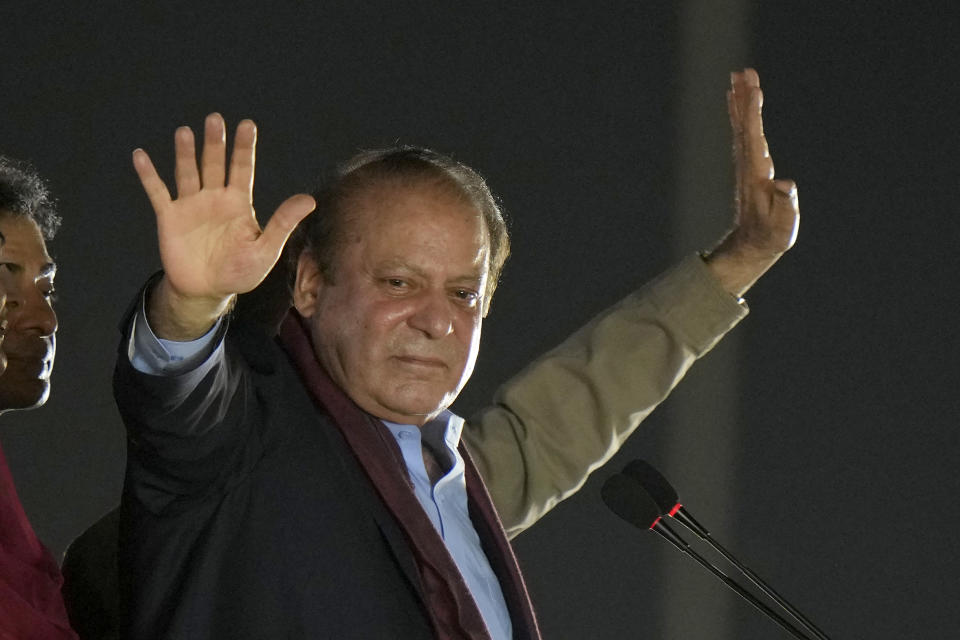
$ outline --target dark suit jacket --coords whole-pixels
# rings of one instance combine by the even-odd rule
[[[124,638],[434,638],[431,623],[421,602],[417,569],[405,539],[330,419],[314,406],[282,351],[264,333],[233,325],[225,339],[225,355],[210,368],[172,377],[153,377],[136,371],[122,353],[115,375],[115,394],[129,433],[128,469],[122,502],[120,542],[121,592],[125,598]]]
[[[421,600],[418,573],[405,540],[335,427],[312,403],[283,353],[262,333],[237,327],[227,335],[225,358],[209,371],[162,379],[137,372],[129,364],[123,339],[114,389],[130,435],[121,532],[122,591],[135,600],[125,608],[137,613],[128,623],[129,637],[208,637],[212,625],[228,630],[230,638],[291,637],[382,638],[433,637]],[[634,428],[670,391],[690,365],[747,313],[715,283],[698,257],[691,257],[599,316],[501,387],[493,404],[472,419],[463,436],[509,533],[517,534],[585,482],[588,471],[610,457]],[[276,523],[293,521],[298,527],[276,527]]]

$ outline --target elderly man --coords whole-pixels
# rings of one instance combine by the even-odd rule
[[[3,348],[5,355],[5,369],[0,377],[0,412],[38,407],[47,400],[54,357],[57,318],[52,307],[56,266],[47,251],[45,240],[52,238],[60,223],[45,185],[33,168],[0,155],[0,236],[3,240],[0,256],[0,288],[6,296]],[[7,463],[0,448],[0,637],[56,639],[76,638],[69,625],[61,594],[62,578],[56,562],[37,538],[20,504]]]
[[[121,511],[121,580],[127,637],[538,638],[537,624],[507,537],[524,529],[580,485],[666,395],[685,370],[747,312],[738,298],[794,241],[798,220],[795,185],[774,179],[760,118],[761,93],[755,71],[733,74],[729,106],[736,142],[739,211],[734,229],[709,256],[691,258],[609,310],[502,386],[493,405],[466,423],[447,410],[472,372],[485,315],[509,246],[501,215],[482,179],[468,167],[428,150],[405,148],[359,154],[314,199],[301,193],[284,202],[261,232],[251,208],[256,130],[250,120],[239,123],[227,179],[224,123],[216,113],[207,118],[199,169],[192,132],[184,127],[175,133],[177,199],[173,199],[144,151],[134,152],[134,165],[156,213],[163,274],[149,283],[127,319],[115,381],[116,398],[129,432],[128,470]],[[229,317],[236,295],[255,288],[276,262],[291,231],[316,206],[318,210],[298,229],[293,305],[275,340]]]

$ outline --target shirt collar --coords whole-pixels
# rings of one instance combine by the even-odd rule
[[[434,447],[448,448],[455,451],[459,444],[464,424],[464,419],[448,410],[444,410],[441,414],[421,427],[414,425],[397,423],[385,420],[381,420],[395,438],[399,438],[401,432],[407,432],[414,431],[429,444]]]

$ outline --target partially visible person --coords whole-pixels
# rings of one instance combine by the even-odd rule
[[[8,363],[0,382],[0,412],[38,407],[47,401],[50,388],[50,377],[54,361],[57,318],[53,308],[54,281],[56,265],[48,253],[45,242],[54,236],[60,222],[44,183],[31,167],[0,157],[0,231],[5,239],[3,259],[0,263],[0,285],[6,290],[8,314],[4,348]]]
[[[0,287],[5,295],[5,329],[2,343],[6,367],[0,379],[0,413],[41,406],[48,397],[55,350],[56,315],[53,309],[53,282],[57,267],[46,249],[46,241],[54,236],[60,220],[45,184],[33,167],[0,155],[0,232],[4,240],[0,256]],[[61,592],[62,578],[57,562],[36,536],[20,503],[6,459],[0,446],[0,640],[59,640],[77,638],[69,624]]]
[[[8,312],[6,304],[6,291],[4,286],[0,282],[0,376],[6,370],[7,362],[6,355],[2,348],[7,326],[7,318]],[[5,242],[5,238],[0,232],[0,261],[3,256],[2,252]]]

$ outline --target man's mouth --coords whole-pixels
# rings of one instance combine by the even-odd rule
[[[4,351],[9,359],[29,362],[33,361],[47,365],[53,360],[54,352],[53,345],[45,341],[26,341],[15,336],[8,336],[9,340],[6,343]]]
[[[446,364],[442,359],[422,356],[405,355],[395,357],[398,361],[404,364],[414,366],[420,366],[428,368],[445,368]]]
[[[8,370],[15,369],[19,369],[26,373],[29,377],[44,378],[48,378],[51,372],[52,366],[52,354],[48,351],[38,355],[32,354],[26,355],[13,352],[6,352],[8,363]]]
[[[14,360],[18,360],[26,362],[35,362],[43,364],[49,363],[52,359],[52,354],[49,350],[45,350],[37,352],[33,351],[27,353],[13,349],[5,349],[8,359]]]

